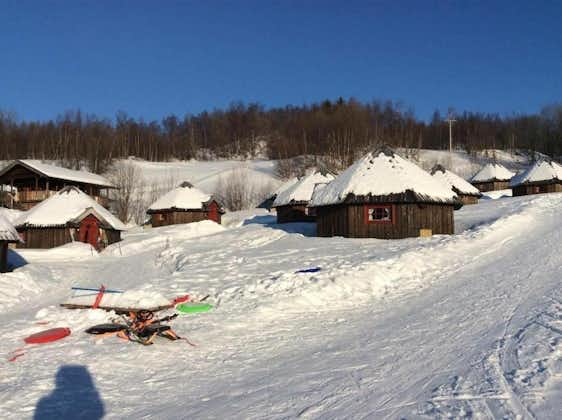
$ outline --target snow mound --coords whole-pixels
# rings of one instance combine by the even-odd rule
[[[103,306],[119,308],[146,309],[154,308],[169,305],[171,300],[166,298],[158,292],[142,290],[130,290],[123,293],[105,293],[102,298],[100,305]],[[94,291],[83,291],[76,294],[76,295],[66,300],[63,304],[85,305],[90,306],[94,304],[98,293]]]
[[[141,252],[145,252],[155,248],[161,248],[170,246],[170,244],[196,238],[220,233],[225,231],[225,227],[209,220],[206,220],[198,222],[172,225],[154,228],[138,228],[125,234],[122,241],[113,244],[107,247],[101,255],[126,256],[134,255]]]

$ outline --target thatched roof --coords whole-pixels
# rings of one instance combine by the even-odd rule
[[[528,168],[523,173],[516,175],[511,181],[509,186],[514,187],[521,185],[534,185],[541,184],[558,183],[562,182],[562,166],[556,162],[543,160],[536,163]]]
[[[441,165],[438,164],[433,167],[431,171],[431,175],[436,179],[443,183],[450,186],[450,187],[456,194],[460,195],[480,197],[482,196],[482,193],[475,187],[467,181],[461,177],[450,171],[446,169]]]
[[[477,183],[501,181],[508,181],[516,174],[510,171],[502,165],[497,163],[488,163],[476,174],[475,174],[471,180],[472,183]]]
[[[316,192],[310,204],[311,207],[324,206],[345,203],[430,203],[457,204],[457,198],[455,194],[448,186],[441,183],[415,164],[401,157],[390,148],[384,147],[369,153],[343,172],[325,187]]]
[[[4,215],[0,215],[0,241],[11,242],[22,242],[14,226]]]
[[[295,183],[278,194],[274,202],[272,207],[278,207],[288,205],[297,205],[308,204],[312,196],[316,184],[324,184],[331,181],[335,178],[329,173],[315,172],[302,178]]]
[[[188,210],[204,210],[209,203],[214,200],[212,195],[205,193],[198,189],[188,182],[183,182],[180,186],[170,191],[153,203],[149,208],[147,212],[152,213],[167,210],[187,211]]]

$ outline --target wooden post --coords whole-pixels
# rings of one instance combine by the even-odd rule
[[[2,241],[0,245],[0,271],[1,273],[5,273],[8,269],[7,265],[7,261],[8,243],[4,241]]]

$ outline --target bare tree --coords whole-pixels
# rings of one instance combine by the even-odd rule
[[[108,174],[109,179],[117,189],[113,190],[112,197],[116,212],[119,219],[125,223],[131,222],[132,215],[132,208],[142,182],[142,178],[140,174],[140,170],[133,163],[125,161],[119,161],[112,166]]]

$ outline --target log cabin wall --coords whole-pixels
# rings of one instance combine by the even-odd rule
[[[509,181],[493,181],[489,182],[474,182],[472,183],[478,190],[482,192],[495,191],[501,190],[508,189],[510,188]]]
[[[63,245],[72,241],[70,229],[65,227],[59,228],[32,228],[18,229],[18,232],[23,233],[24,244],[18,244],[18,247],[23,248],[35,248],[44,249],[51,248]]]
[[[433,234],[454,234],[454,226],[453,205],[429,204],[393,204],[393,211],[394,223],[367,223],[365,219],[365,204],[350,204],[346,205],[329,206],[317,208],[317,235],[326,237],[337,236],[360,238],[396,239],[420,236],[420,229],[430,229]]]
[[[467,205],[478,204],[479,198],[475,196],[458,194],[458,196],[463,205]]]
[[[164,211],[151,213],[151,223],[153,227],[167,226],[168,225],[190,223],[197,222],[205,220],[209,220],[209,216],[208,211],[200,210],[188,211]],[[221,224],[221,215],[219,211],[218,216],[218,223]]]
[[[300,205],[291,205],[276,207],[277,217],[277,223],[304,222],[313,222],[317,219],[313,216],[308,214],[309,210],[305,204]]]
[[[551,193],[562,192],[562,181],[561,183],[557,183],[526,185],[520,185],[512,188],[513,196],[518,196],[538,194],[545,193]]]
[[[47,249],[57,247],[72,242],[74,237],[74,241],[79,242],[78,228],[72,236],[71,232],[71,228],[66,227],[60,228],[49,228],[31,228],[17,229],[22,235],[25,242],[17,244],[17,247],[22,248],[28,248]],[[117,242],[121,240],[121,232],[113,229],[101,229],[102,233],[102,239],[107,239],[107,243],[103,240],[100,241],[100,248],[104,248],[104,246]]]

